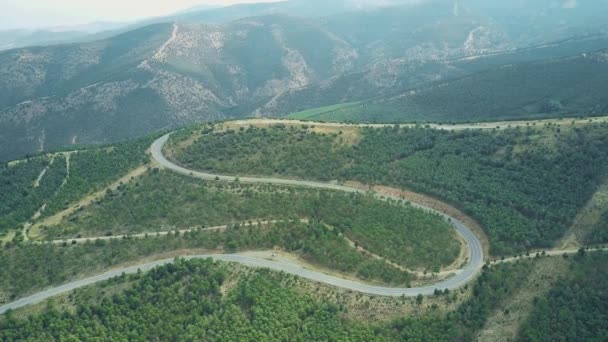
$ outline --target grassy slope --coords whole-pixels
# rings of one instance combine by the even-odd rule
[[[313,120],[318,117],[325,113],[332,112],[353,106],[357,104],[357,102],[350,103],[346,103],[327,106],[316,108],[310,109],[287,115],[287,118],[291,119],[304,120]]]

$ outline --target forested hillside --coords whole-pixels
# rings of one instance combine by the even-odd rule
[[[545,298],[541,298],[535,301],[535,307],[528,320],[523,327],[519,341],[550,341],[559,339],[569,341],[600,341],[608,339],[608,328],[605,323],[608,319],[608,295],[605,290],[608,286],[608,255],[604,253],[587,255],[582,251],[572,264],[568,273],[556,284]]]
[[[471,122],[555,117],[571,117],[604,115],[608,113],[608,96],[601,89],[608,87],[607,80],[603,75],[608,73],[608,49],[574,57],[517,65],[506,65],[499,68],[450,81],[438,83],[405,92],[397,96],[386,97],[337,108],[325,110],[318,114],[296,116],[303,119],[331,121],[377,122]]]
[[[268,279],[263,272],[257,272],[250,279],[241,281],[226,294],[222,293],[228,280],[221,268],[209,261],[191,261],[163,267],[141,277],[123,293],[118,293],[111,297],[102,299],[99,304],[80,303],[76,313],[70,314],[51,311],[27,321],[18,321],[7,317],[0,331],[1,340],[14,341],[73,338],[77,340],[95,338],[114,340],[127,338],[133,340],[173,340],[177,339],[219,341],[251,339],[274,340],[290,339],[307,340],[337,340],[342,339],[367,341],[377,339],[371,328],[345,321],[339,317],[339,307],[319,303],[307,296],[290,289],[281,288],[275,280]]]
[[[217,226],[234,223],[258,222],[276,220],[304,219],[311,223],[267,228],[243,227],[240,235],[238,229],[216,236],[210,246],[227,250],[270,249],[276,246],[300,254],[312,262],[347,272],[368,272],[372,269],[359,263],[365,261],[348,244],[345,237],[367,250],[406,268],[431,271],[452,264],[459,254],[461,247],[449,225],[440,218],[402,204],[385,202],[366,196],[323,191],[275,187],[256,187],[236,184],[225,186],[193,180],[163,172],[151,174],[137,180],[135,184],[126,184],[97,203],[78,211],[56,225],[42,228],[46,238],[51,240],[131,234]]]
[[[32,217],[36,211],[41,208],[47,198],[52,197],[62,183],[66,175],[66,167],[65,160],[62,156],[54,159],[46,157],[38,157],[17,164],[13,166],[4,165],[0,170],[0,234],[4,235],[8,230],[17,228]]]
[[[598,223],[594,226],[592,231],[589,237],[589,243],[608,243],[608,209],[601,217]]]
[[[308,294],[303,294],[297,282],[287,276],[265,271],[252,271],[245,275],[229,270],[230,265],[203,260],[197,261],[181,261],[154,270],[149,273],[120,277],[106,282],[99,287],[77,291],[69,300],[73,303],[74,311],[68,311],[50,304],[40,312],[23,319],[21,315],[9,313],[1,318],[0,336],[7,341],[66,338],[85,339],[92,336],[109,338],[130,336],[144,340],[151,338],[183,339],[232,340],[258,338],[268,340],[292,339],[296,340],[417,341],[473,340],[492,312],[499,310],[511,294],[527,290],[520,286],[534,269],[534,265],[544,260],[538,258],[532,261],[524,261],[487,268],[469,290],[438,294],[426,311],[420,309],[427,306],[426,299],[395,300],[394,306],[410,306],[420,313],[393,318],[387,321],[363,322],[349,317],[349,307],[334,300],[324,302]],[[601,284],[583,280],[579,275],[583,272],[594,272],[594,277],[605,278],[606,272],[597,272],[597,268],[604,264],[606,255],[597,253],[570,260],[571,269],[566,276],[569,280],[565,285],[559,285],[548,295],[537,300],[536,308],[521,334],[520,340],[534,340],[552,333],[575,340],[581,336],[602,337],[602,317],[608,312],[594,292],[601,288]],[[534,323],[541,320],[549,320],[564,308],[573,314],[571,322],[580,325],[561,332],[561,328],[543,333],[542,329],[558,326]],[[596,303],[591,320],[584,320],[582,316],[586,310],[570,311],[571,306],[588,304],[583,298],[593,299]],[[586,293],[565,304],[564,289],[570,286],[577,286],[577,292]],[[437,304],[454,302],[459,302],[455,309],[444,311]],[[560,310],[545,311],[544,307],[560,306]],[[370,299],[367,305],[374,305]]]
[[[571,224],[579,208],[585,204],[605,176],[608,165],[608,152],[604,147],[608,142],[606,123],[575,126],[524,127],[490,131],[445,131],[421,128],[403,128],[365,129],[356,132],[318,133],[309,126],[281,126],[212,132],[197,136],[194,143],[176,154],[176,159],[190,167],[240,175],[273,175],[324,180],[356,180],[368,184],[393,185],[429,194],[454,204],[478,220],[490,236],[493,254],[508,254],[532,248],[547,248],[562,235]]]
[[[119,144],[113,146],[56,153],[13,162],[8,164],[0,164],[0,232],[3,236],[6,232],[20,228],[40,210],[39,216],[48,217],[64,209],[69,205],[87,195],[100,189],[137,166],[148,161],[145,151],[152,140],[151,137],[140,140]]]
[[[455,5],[452,0],[432,0],[411,5],[396,1],[389,6],[365,6],[360,9],[349,2],[325,4],[299,1],[279,4],[253,5],[182,14],[109,36],[99,35],[100,40],[43,47],[29,47],[0,52],[0,145],[0,161],[65,145],[110,143],[142,136],[158,130],[199,122],[253,116],[281,116],[316,107],[364,101],[346,111],[333,111],[315,117],[329,120],[392,121],[460,121],[531,116],[595,115],[606,109],[606,99],[598,89],[603,89],[602,66],[591,52],[606,47],[606,37],[601,21],[579,20],[608,13],[606,4],[597,4],[592,12],[587,4],[569,10],[550,7],[550,15],[539,8],[529,11],[520,8],[510,9],[518,19],[511,23],[476,1]],[[575,58],[570,63],[554,62],[554,58],[579,56],[590,53],[587,59]],[[517,27],[532,28],[537,34],[532,37]],[[544,15],[559,17],[562,21],[540,20]],[[537,61],[536,65],[521,64]]]

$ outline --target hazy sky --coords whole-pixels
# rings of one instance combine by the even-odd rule
[[[256,2],[269,2],[278,0],[0,0],[0,29],[17,28],[26,28],[56,26],[65,26],[82,24],[94,21],[127,21],[154,16],[168,14],[194,6],[207,4],[218,5],[225,5],[237,3]]]

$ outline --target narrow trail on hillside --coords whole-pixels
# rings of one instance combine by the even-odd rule
[[[53,155],[50,160],[48,165],[42,170],[36,180],[34,181],[33,188],[37,188],[40,186],[40,182],[41,182],[44,176],[45,176],[49,169],[53,164],[56,156],[54,155]]]
[[[154,60],[161,61],[165,61],[167,56],[166,54],[166,50],[169,45],[176,40],[179,28],[176,22],[173,25],[173,29],[170,37],[159,49],[155,54],[153,57]]]

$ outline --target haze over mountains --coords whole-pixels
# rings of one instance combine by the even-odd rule
[[[397,1],[374,7],[369,2],[345,1],[294,1],[272,4],[243,5],[200,11],[190,11],[165,18],[157,18],[93,36],[75,38],[84,42],[42,47],[28,47],[0,52],[0,161],[64,145],[114,142],[193,122],[252,116],[280,116],[306,109],[339,103],[364,101],[349,119],[372,121],[377,118],[399,121],[458,121],[474,119],[515,118],[523,114],[536,116],[599,115],[606,111],[608,99],[597,90],[606,89],[608,80],[600,74],[608,65],[604,48],[608,48],[608,26],[603,18],[608,17],[608,1],[500,1],[462,0]]]

